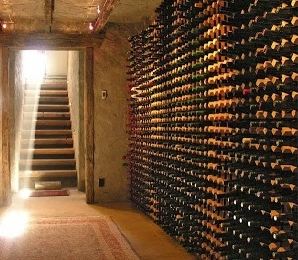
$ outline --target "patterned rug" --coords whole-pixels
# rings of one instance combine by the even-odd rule
[[[8,221],[0,220],[0,260],[51,260],[55,259],[60,260],[93,260],[97,259],[104,260],[138,260],[139,258],[122,235],[118,228],[109,217],[96,216],[94,217],[80,217],[58,218],[29,219],[26,221],[16,221],[16,223],[11,223],[11,228]],[[19,232],[15,230],[18,226]]]

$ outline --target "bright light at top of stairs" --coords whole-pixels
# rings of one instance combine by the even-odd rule
[[[23,65],[22,63],[24,74],[24,78],[25,78],[27,82],[32,83],[41,83],[41,82],[45,75],[46,61],[45,51],[31,50],[26,50],[24,51],[23,52]]]

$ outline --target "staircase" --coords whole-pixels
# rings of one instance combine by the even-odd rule
[[[27,84],[25,90],[24,111],[21,138],[21,144],[19,168],[20,188],[33,188],[36,181],[61,181],[62,187],[76,186],[76,164],[74,154],[73,142],[71,126],[69,102],[66,79],[45,79],[41,85]]]

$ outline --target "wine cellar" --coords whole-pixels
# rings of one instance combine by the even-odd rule
[[[131,47],[128,57],[129,62],[127,91],[129,95],[127,121],[129,137],[128,170],[131,181],[131,201],[187,250],[199,259],[297,259],[298,255],[298,113],[298,0],[234,0],[228,1],[216,0],[165,0],[156,11],[156,19],[149,27],[129,39]]]

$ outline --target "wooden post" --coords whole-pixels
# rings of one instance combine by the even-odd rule
[[[94,100],[93,77],[93,68],[94,70],[93,57],[94,49],[91,47],[87,47],[85,55],[85,75],[86,79],[84,89],[84,121],[85,143],[85,163],[86,185],[86,200],[87,204],[94,204]]]
[[[2,193],[2,201],[3,206],[7,206],[11,204],[11,187],[10,164],[10,148],[9,144],[10,138],[10,131],[9,114],[10,110],[9,97],[9,77],[8,73],[9,73],[8,69],[9,57],[9,49],[10,48],[6,47],[1,48],[2,64],[1,63],[2,70],[0,73],[2,73],[1,78],[2,78],[1,91],[1,96],[2,100],[1,101],[2,105],[1,110],[2,124],[1,129],[2,127],[2,160],[1,164],[2,170],[2,185],[1,189]]]

